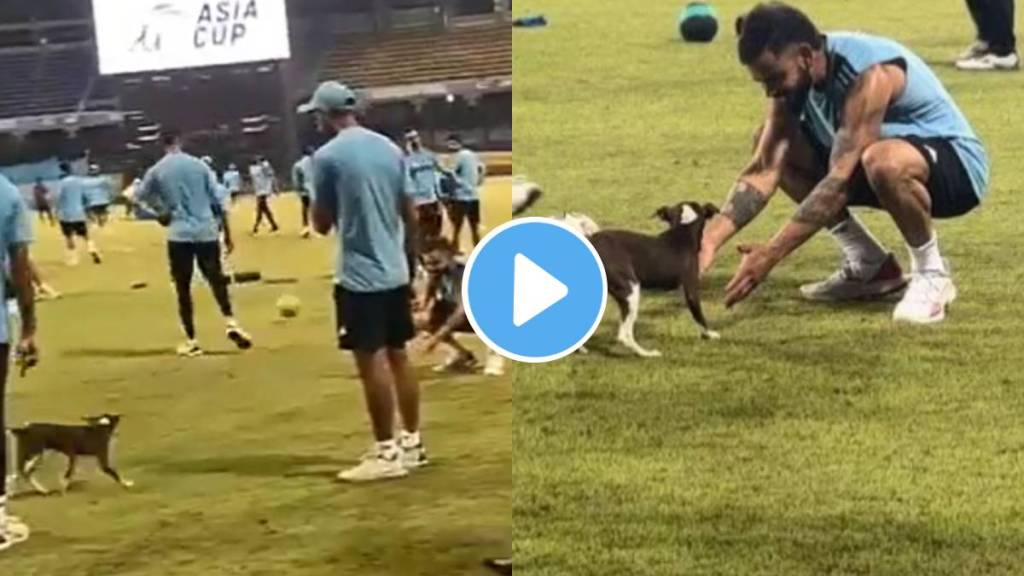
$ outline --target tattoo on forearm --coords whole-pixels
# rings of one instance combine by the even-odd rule
[[[841,212],[846,203],[845,189],[847,183],[845,179],[834,176],[828,176],[817,185],[811,193],[799,206],[793,218],[796,222],[822,227],[826,226],[834,220],[837,214]]]
[[[730,193],[722,210],[721,214],[731,220],[737,228],[743,228],[753,220],[767,205],[768,199],[766,195],[744,181],[738,181]]]

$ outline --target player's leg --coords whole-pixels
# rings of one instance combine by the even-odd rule
[[[8,461],[5,412],[6,408],[6,383],[8,372],[10,353],[10,346],[3,343],[0,347],[0,436],[0,489],[0,552],[27,539],[29,535],[29,528],[18,519],[7,514],[7,487],[8,472],[7,465]]]
[[[271,208],[270,201],[270,197],[265,197],[264,202],[264,207],[266,214],[266,216],[271,226],[271,232],[278,232],[279,228]]]
[[[449,213],[452,225],[452,243],[458,250],[461,246],[460,242],[462,230],[466,216],[465,202],[456,200],[451,202]]]
[[[66,264],[70,266],[77,266],[79,262],[79,259],[74,239],[74,223],[66,222],[61,221],[60,225],[62,236],[64,237],[66,250],[65,259]]]
[[[344,318],[347,331],[347,342],[353,351],[363,387],[366,405],[376,443],[373,450],[358,465],[339,474],[337,479],[349,482],[364,482],[404,476],[409,474],[402,463],[402,451],[394,436],[395,395],[396,383],[391,369],[388,347],[388,312],[386,308],[389,299],[387,292],[364,293],[345,292],[344,297],[336,300],[342,307],[338,314]]]
[[[904,139],[886,139],[871,145],[862,155],[862,164],[871,188],[880,206],[890,214],[907,244],[911,259],[911,282],[906,294],[894,311],[894,319],[915,323],[934,323],[944,319],[946,307],[957,297],[947,262],[941,257],[932,217],[955,217],[970,211],[978,202],[969,179],[954,149],[946,140],[925,140],[909,137]]]
[[[475,200],[467,203],[467,219],[469,223],[472,241],[474,248],[480,241],[481,206],[480,200]]]
[[[95,264],[102,264],[102,256],[96,243],[90,236],[88,230],[88,226],[86,222],[76,223],[75,233],[86,242],[87,250],[91,258]]]
[[[265,211],[265,197],[257,196],[256,199],[256,217],[252,232],[254,234],[258,233],[258,232],[263,220]]]
[[[302,236],[307,238],[311,235],[310,223],[311,197],[307,195],[301,195],[302,223]]]
[[[177,298],[179,317],[186,340],[177,350],[179,355],[190,357],[202,355],[202,350],[196,340],[196,332],[194,322],[194,308],[191,291],[191,286],[194,269],[195,250],[193,244],[180,242],[168,242],[168,255],[172,279],[174,283]]]
[[[390,292],[384,305],[387,313],[387,354],[390,371],[393,376],[398,408],[402,422],[402,429],[399,440],[403,465],[407,468],[416,468],[428,464],[427,454],[420,433],[420,387],[406,352],[406,344],[415,337],[415,332],[408,286]]]
[[[906,286],[902,272],[895,258],[848,209],[844,209],[828,226],[828,231],[840,248],[844,259],[839,269],[825,280],[800,286],[801,294],[807,299],[817,301],[837,301],[883,297]],[[815,146],[803,131],[797,130],[790,137],[791,143],[781,181],[781,188],[792,201],[799,204],[812,192],[814,188],[826,175],[828,166],[828,152]],[[760,137],[761,129],[755,132],[755,146]],[[867,185],[859,182],[862,187]]]
[[[234,316],[227,280],[221,267],[220,246],[219,242],[210,242],[195,244],[196,260],[201,272],[206,279],[226,323],[226,336],[242,350],[252,348],[252,338],[240,325]]]

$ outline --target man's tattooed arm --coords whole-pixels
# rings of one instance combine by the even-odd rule
[[[738,230],[743,228],[752,221],[767,205],[769,198],[755,187],[740,179],[736,183],[731,191],[721,212],[722,215],[731,220]]]

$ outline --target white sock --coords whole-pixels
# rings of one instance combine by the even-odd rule
[[[94,241],[93,240],[89,240],[88,242],[87,240],[87,249],[89,253],[93,254],[98,253],[98,250]]]
[[[943,273],[947,273],[946,266],[938,247],[937,235],[933,232],[932,238],[928,242],[921,246],[916,248],[908,245],[911,261],[913,273],[936,272]]]
[[[393,439],[382,441],[383,442],[377,442],[377,450],[379,455],[389,456],[394,454],[399,451],[397,442]]]
[[[6,513],[6,503],[7,499],[6,495],[2,495],[4,496],[0,496],[0,527],[6,525],[7,518]],[[2,481],[6,482],[6,477]]]
[[[845,257],[855,268],[862,267],[870,268],[881,264],[888,256],[888,252],[852,213],[848,218],[829,231],[839,244]]]
[[[401,442],[402,446],[411,448],[416,447],[420,445],[421,441],[420,435],[418,431],[414,432],[402,431]]]

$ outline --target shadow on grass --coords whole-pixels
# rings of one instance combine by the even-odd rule
[[[230,474],[249,477],[282,477],[286,478],[307,477],[332,478],[346,462],[329,456],[286,454],[251,454],[235,456],[202,458],[188,460],[172,460],[158,463],[151,467],[163,472],[190,475],[221,474]]]

